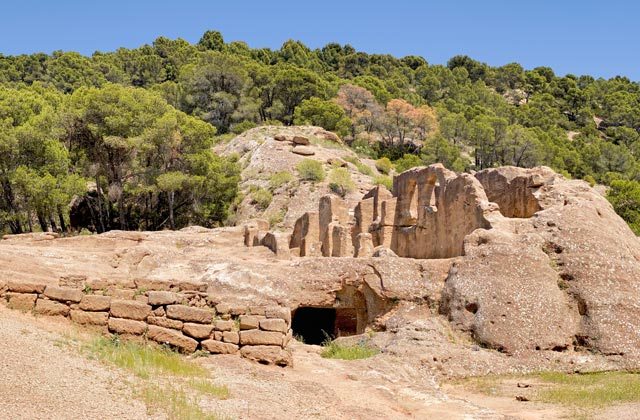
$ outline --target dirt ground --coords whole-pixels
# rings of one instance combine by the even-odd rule
[[[200,357],[192,359],[208,368],[217,383],[228,385],[230,396],[227,400],[200,399],[201,408],[226,418],[243,419],[280,419],[284,418],[325,419],[550,419],[584,417],[582,412],[548,404],[517,400],[516,396],[529,396],[533,388],[520,386],[517,380],[501,382],[499,392],[492,396],[466,385],[454,384],[440,385],[428,368],[423,371],[402,363],[402,358],[387,356],[354,361],[331,360],[320,357],[320,347],[300,344],[293,344],[294,366],[290,368],[263,366],[232,355]],[[127,373],[88,359],[68,343],[72,338],[86,336],[67,321],[35,317],[0,307],[0,378],[0,419],[132,419],[149,418],[145,405],[133,397],[135,385]],[[630,404],[612,407],[598,412],[589,413],[588,417],[626,419],[637,418],[638,405]]]

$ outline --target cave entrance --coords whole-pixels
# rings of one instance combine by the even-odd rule
[[[300,307],[293,312],[292,317],[292,326],[293,334],[303,340],[303,343],[319,345],[329,339],[334,339],[340,336],[345,336],[357,334],[357,311],[353,308]]]

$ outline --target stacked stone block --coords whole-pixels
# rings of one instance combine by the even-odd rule
[[[32,312],[39,315],[66,317],[78,324],[93,327],[128,338],[149,340],[175,348],[184,353],[191,353],[200,350],[215,354],[237,354],[258,362],[285,366],[291,364],[291,354],[286,348],[292,336],[291,328],[291,315],[288,308],[277,306],[261,306],[247,307],[218,301],[206,292],[207,283],[195,282],[176,282],[148,279],[133,281],[115,282],[103,281],[86,281],[81,288],[57,286],[25,281],[0,282],[0,295],[9,308]]]

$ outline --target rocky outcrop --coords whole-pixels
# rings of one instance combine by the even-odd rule
[[[568,181],[548,168],[528,169],[509,167],[484,170],[475,174],[457,174],[438,165],[408,170],[394,178],[393,194],[381,187],[373,188],[350,212],[338,197],[329,195],[321,199],[318,213],[310,212],[298,220],[291,244],[294,256],[319,255],[299,246],[304,243],[320,243],[323,257],[366,257],[387,255],[421,259],[450,259],[452,265],[443,289],[439,310],[457,328],[468,333],[481,344],[509,353],[526,350],[549,350],[562,351],[573,348],[585,348],[605,354],[637,353],[640,341],[640,242],[603,197],[582,181]]]

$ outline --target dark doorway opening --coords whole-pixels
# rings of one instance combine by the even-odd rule
[[[335,332],[336,310],[332,308],[299,307],[293,314],[292,326],[293,334],[302,339],[305,344],[314,344],[318,345],[329,339],[335,338]]]
[[[293,334],[301,339],[307,344],[314,344],[319,345],[326,341],[335,339],[336,337],[354,335],[358,333],[358,315],[356,309],[352,308],[332,308],[300,307],[294,311],[292,318],[292,326]]]

